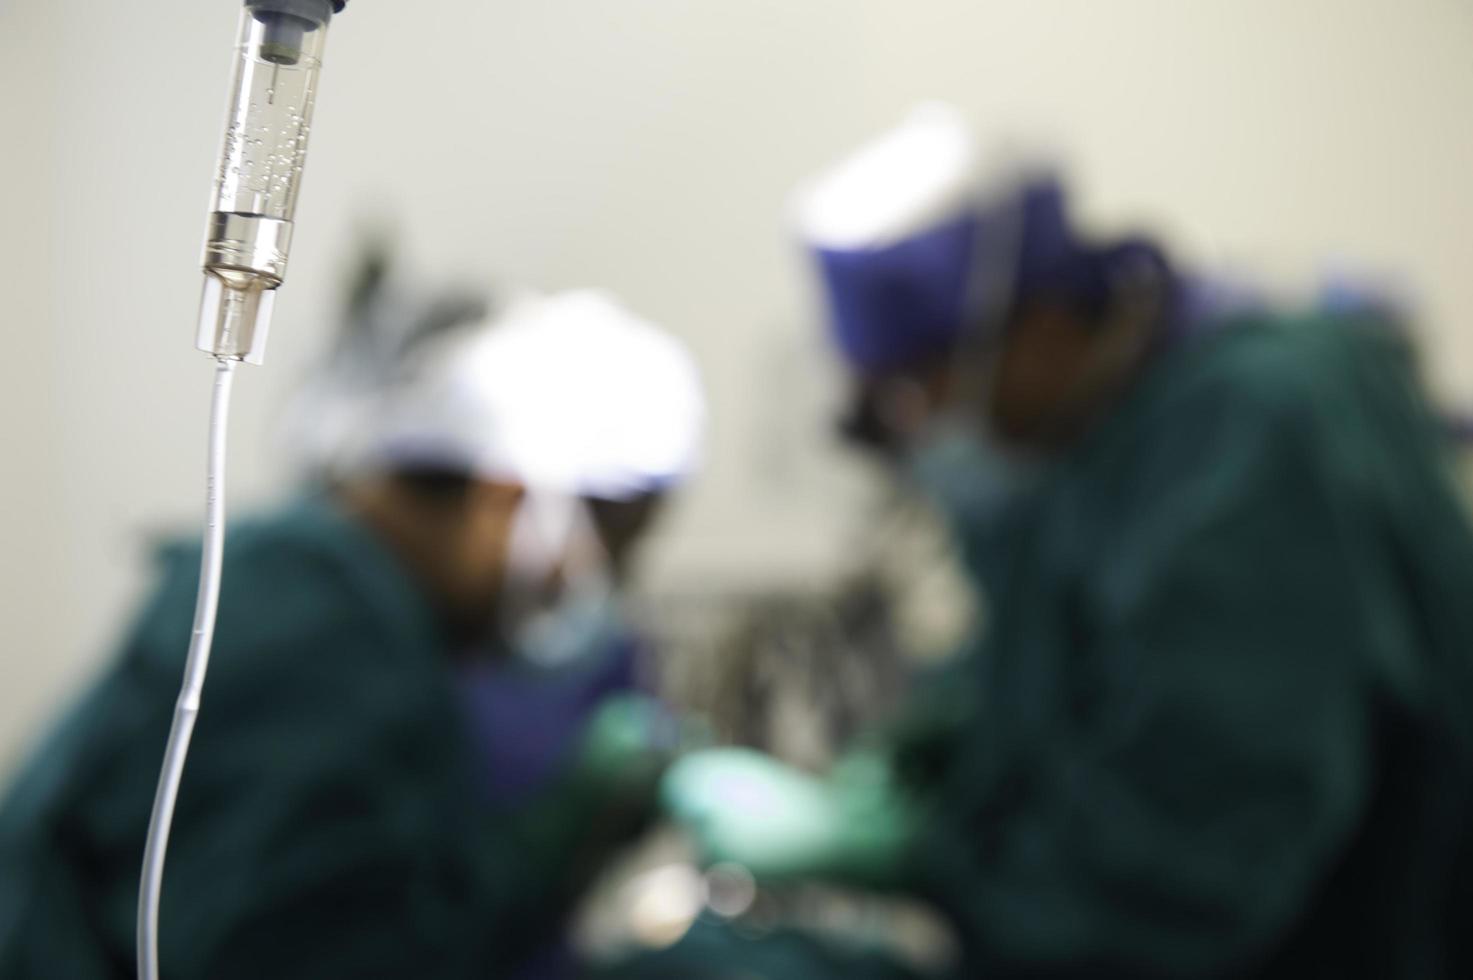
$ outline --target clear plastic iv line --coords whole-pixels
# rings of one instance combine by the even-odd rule
[[[181,690],[178,698],[153,806],[145,849],[137,926],[137,959],[139,980],[158,980],[158,933],[160,897],[166,852],[177,795],[196,718],[212,645],[220,590],[225,523],[225,468],[229,405],[236,360],[218,357],[210,413],[206,486],[206,517],[200,577],[192,632]]]
[[[166,850],[184,766],[197,715],[213,637],[219,597],[225,525],[224,488],[227,421],[233,372],[238,361],[259,364],[263,358],[276,290],[284,282],[327,27],[349,0],[242,0],[224,141],[217,166],[202,264],[206,276],[195,345],[218,360],[210,418],[205,529],[193,633],[148,828],[140,886],[137,919],[137,959],[139,980],[158,980],[159,907]]]

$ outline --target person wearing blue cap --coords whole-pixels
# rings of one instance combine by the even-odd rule
[[[1418,385],[1404,333],[1366,307],[1290,314],[1194,285],[1147,239],[1094,243],[1076,231],[1057,180],[1028,172],[986,190],[966,125],[945,107],[929,107],[816,183],[803,197],[799,218],[821,275],[836,344],[860,393],[846,428],[928,492],[948,517],[988,614],[943,678],[914,692],[912,710],[824,778],[797,773],[744,749],[687,755],[665,778],[665,799],[709,860],[741,863],[762,881],[820,878],[921,895],[946,915],[961,942],[960,977],[1467,977],[1473,764],[1473,535],[1447,464],[1445,439]],[[705,929],[631,976],[735,977],[750,945]],[[805,960],[789,942],[787,960],[751,951],[760,977],[864,975],[827,945]]]

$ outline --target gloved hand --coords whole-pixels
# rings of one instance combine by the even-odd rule
[[[575,795],[607,821],[624,826],[642,827],[654,816],[660,779],[670,762],[676,742],[676,722],[660,703],[645,695],[625,694],[608,697],[588,721],[573,759],[569,779],[576,788]],[[612,836],[622,838],[630,834],[616,833]]]
[[[602,702],[586,724],[574,762],[575,769],[587,778],[617,783],[631,775],[638,775],[653,766],[662,770],[671,759],[678,739],[677,723],[664,706],[651,697],[639,694],[619,694],[608,697]]]
[[[660,781],[672,755],[674,721],[656,700],[642,695],[624,694],[608,697],[591,716],[561,775],[533,802],[515,815],[522,853],[541,867],[543,874],[556,880],[559,893],[571,899],[581,893],[609,859],[652,825],[659,815],[658,798]]]
[[[911,807],[895,788],[879,755],[861,754],[846,758],[828,780],[820,780],[751,750],[727,748],[689,754],[671,767],[662,784],[661,799],[667,811],[691,832],[704,859],[711,863],[734,862],[760,879],[779,880],[811,876],[881,887],[896,882],[915,831],[916,820]]]

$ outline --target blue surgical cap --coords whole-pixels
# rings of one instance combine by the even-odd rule
[[[1052,297],[1094,312],[1106,306],[1114,269],[1137,250],[1137,242],[1097,250],[1082,243],[1069,222],[1063,188],[1053,177],[1032,177],[985,203],[974,203],[932,227],[883,247],[854,249],[814,248],[825,292],[832,335],[844,358],[862,373],[902,367],[950,352],[968,330],[999,329],[1002,315],[1025,298]]]
[[[966,319],[979,217],[969,212],[921,234],[881,249],[848,251],[819,248],[815,250],[826,293],[833,336],[846,360],[862,370],[876,370],[919,361],[954,344]]]
[[[800,229],[817,262],[832,336],[844,359],[862,374],[902,368],[950,353],[962,341],[989,340],[985,332],[1001,330],[1010,312],[1029,299],[1056,299],[1092,316],[1104,311],[1117,281],[1145,266],[1154,274],[1166,274],[1165,259],[1152,243],[1135,238],[1099,247],[1083,241],[1069,219],[1065,190],[1055,175],[1037,170],[987,191],[978,178],[975,141],[959,112],[946,106],[920,106],[900,127],[863,148],[807,189],[800,212]]]

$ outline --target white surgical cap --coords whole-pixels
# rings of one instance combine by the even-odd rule
[[[947,221],[975,206],[979,182],[979,150],[973,133],[962,112],[945,103],[929,102],[916,106],[900,125],[873,140],[798,191],[795,206],[799,234],[810,246],[830,250],[861,250],[887,247]]]
[[[488,322],[447,335],[425,349],[399,389],[387,397],[352,458],[358,468],[446,468],[559,493],[623,501],[685,480],[697,464],[704,419],[704,401],[698,372],[684,345],[599,292],[581,291],[522,299]]]

